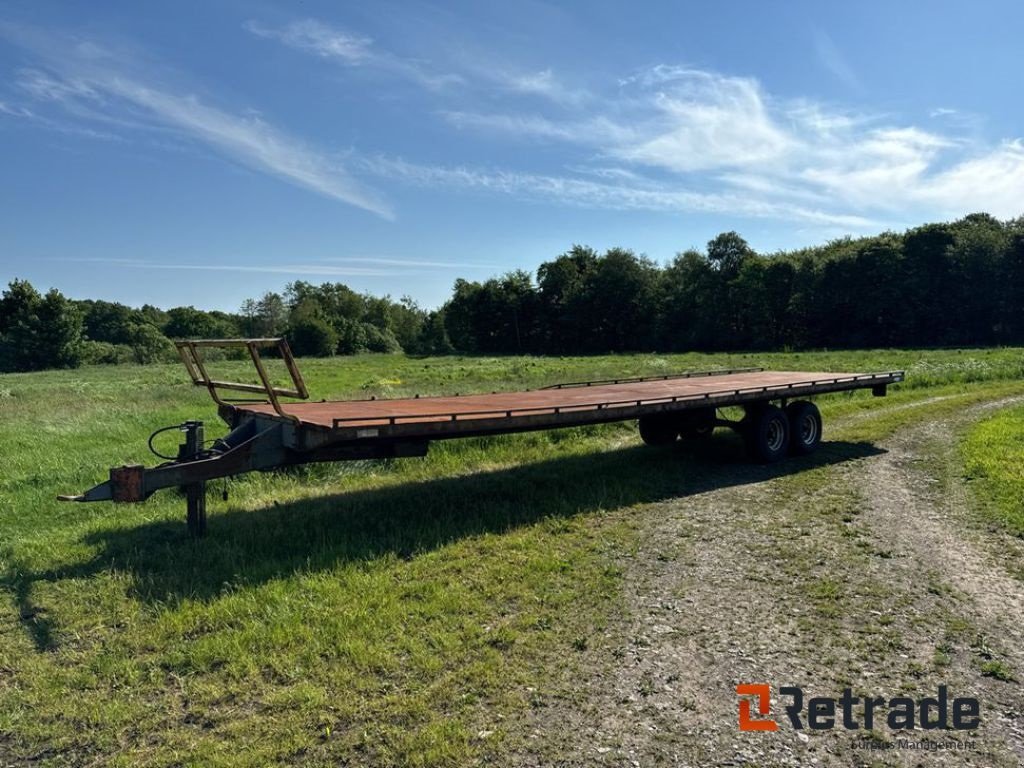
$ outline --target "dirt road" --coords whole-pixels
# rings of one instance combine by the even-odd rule
[[[526,765],[695,765],[934,765],[1016,766],[1024,763],[1024,697],[1017,679],[1024,679],[1024,582],[1012,572],[1022,547],[1003,533],[982,531],[970,515],[968,494],[955,471],[955,443],[949,435],[1006,400],[966,409],[954,417],[927,417],[872,450],[839,442],[824,446],[817,468],[794,474],[708,463],[681,498],[635,508],[643,530],[640,550],[622,561],[627,583],[627,614],[592,645],[584,668],[594,671],[563,685],[564,693],[534,715],[519,763]],[[974,696],[980,701],[982,722],[978,731],[893,732],[877,721],[874,730],[794,730],[773,700],[777,732],[738,732],[736,684],[752,683],[800,686],[808,696],[839,697],[846,686],[859,696],[934,696],[940,683],[948,686],[951,696]],[[943,753],[887,748],[902,738],[918,739],[971,739],[973,749]]]

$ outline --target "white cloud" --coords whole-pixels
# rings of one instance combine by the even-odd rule
[[[674,70],[664,69],[658,73],[657,87],[652,99],[656,113],[648,125],[649,137],[635,144],[616,147],[611,152],[624,159],[681,172],[687,172],[726,167],[747,167],[774,162],[791,149],[793,140],[770,116],[759,86],[755,81],[745,78],[724,77],[709,73],[683,69]]]
[[[337,262],[366,263],[381,265],[427,268],[447,269],[451,268],[460,269],[490,269],[499,268],[500,265],[493,263],[484,263],[437,261],[429,261],[391,258],[383,257],[332,257],[326,261]]]
[[[1019,140],[1005,141],[996,149],[959,163],[923,181],[917,191],[917,196],[923,203],[932,205],[950,215],[958,215],[964,212],[965,201],[969,201],[970,210],[988,212],[999,218],[1011,218],[1024,214],[1024,143]]]
[[[121,142],[122,138],[118,135],[109,131],[97,129],[83,124],[79,121],[54,119],[21,105],[14,105],[0,100],[0,115],[30,121],[32,125],[39,126],[52,131],[64,134],[82,136],[89,138],[106,141]]]
[[[616,190],[633,189],[634,198],[653,208],[678,209],[706,205],[736,204],[736,215],[764,215],[807,219],[820,216],[853,222],[877,222],[879,217],[898,226],[925,218],[954,217],[982,209],[1007,218],[1024,213],[1024,166],[1020,141],[1008,140],[993,146],[974,138],[928,130],[888,116],[860,114],[803,99],[774,100],[756,80],[678,66],[659,65],[619,80],[619,93],[565,116],[543,114],[447,112],[445,118],[459,128],[488,134],[563,142],[578,147],[598,169],[609,159],[628,165],[632,174],[645,170],[657,175],[659,192],[635,188],[645,182],[621,179]],[[702,189],[698,201],[687,190]],[[946,107],[939,116],[955,116]]]
[[[887,128],[874,130],[865,135],[836,144],[816,147],[819,157],[799,172],[800,177],[853,205],[863,208],[897,208],[906,195],[913,194],[925,181],[925,176],[943,149],[953,146],[953,142],[915,128]]]
[[[154,116],[175,126],[253,168],[276,175],[290,182],[388,218],[392,218],[392,212],[384,203],[358,183],[336,162],[284,134],[257,117],[239,117],[204,104],[193,95],[181,96],[164,92],[115,76],[102,85],[108,91],[150,111]]]
[[[12,117],[29,118],[33,117],[33,113],[29,110],[22,107],[11,105],[4,101],[0,100],[0,114],[8,115]]]
[[[325,58],[335,58],[354,65],[365,63],[373,57],[371,50],[372,42],[370,38],[353,35],[343,31],[331,28],[314,20],[303,20],[294,22],[279,29],[269,28],[251,19],[243,25],[245,29],[256,36],[278,40],[292,47],[302,49]]]
[[[98,66],[87,60],[58,57],[54,67],[75,73],[67,75],[35,69],[24,70],[17,82],[22,90],[38,102],[59,106],[68,114],[88,123],[101,123],[129,130],[169,130],[208,146],[252,169],[278,177],[290,183],[388,218],[393,216],[391,210],[375,193],[353,178],[337,160],[312,148],[254,115],[237,115],[207,104],[194,95],[177,93],[148,84],[107,66]]]
[[[482,269],[493,270],[501,266],[494,263],[453,262],[379,257],[355,257],[334,257],[301,264],[242,264],[226,262],[181,263],[176,261],[166,261],[110,257],[75,258],[71,257],[60,257],[49,260],[63,262],[107,264],[132,268],[161,270],[216,271],[335,277],[371,277],[424,274],[451,269]]]
[[[623,143],[635,139],[636,133],[628,125],[620,125],[602,116],[576,121],[551,119],[535,114],[485,114],[461,111],[441,111],[440,115],[454,127],[492,133],[504,133],[516,138],[535,138],[587,144],[596,146]]]
[[[382,177],[396,179],[410,185],[429,188],[444,187],[506,195],[524,200],[607,210],[630,211],[639,210],[672,213],[721,213],[743,216],[836,225],[860,229],[877,225],[872,221],[860,216],[831,213],[825,210],[771,201],[732,193],[704,193],[673,185],[645,182],[641,185],[605,183],[584,179],[492,169],[421,165],[397,158],[375,157],[362,160],[362,165],[368,171]]]
[[[556,76],[550,68],[539,72],[520,74],[504,73],[497,77],[505,86],[509,90],[514,93],[541,97],[559,105],[571,107],[580,105],[592,97],[586,90],[569,87]]]
[[[313,19],[302,19],[278,28],[268,27],[252,19],[245,23],[244,28],[257,37],[277,40],[292,48],[351,67],[360,67],[377,70],[409,80],[429,89],[435,90],[465,81],[460,75],[433,72],[423,63],[413,59],[404,58],[379,49],[371,38],[353,34]]]
[[[860,112],[807,99],[775,97],[756,79],[677,65],[658,65],[634,73],[603,89],[575,90],[552,68],[529,72],[483,62],[464,62],[457,74],[440,74],[422,61],[386,51],[368,37],[307,19],[276,27],[247,22],[247,31],[336,64],[415,82],[430,92],[432,114],[459,130],[496,142],[507,168],[461,167],[458,143],[447,161],[428,164],[349,152],[344,162],[291,136],[256,113],[223,109],[185,89],[167,87],[140,73],[133,63],[88,43],[48,46],[48,65],[22,71],[18,82],[32,109],[0,100],[0,116],[51,120],[40,107],[57,105],[87,131],[99,124],[113,131],[157,131],[189,138],[253,169],[387,217],[391,210],[352,174],[367,174],[420,187],[471,190],[553,205],[574,205],[606,210],[637,210],[761,217],[860,231],[985,210],[1002,217],[1021,215],[1024,204],[1024,148],[1015,136],[995,143],[981,139],[980,118],[946,106],[932,111],[927,129],[904,117]],[[537,166],[555,153],[507,152],[509,139],[558,144],[559,167]],[[854,84],[855,74],[819,34],[818,53],[834,72]]]
[[[175,261],[151,261],[139,259],[105,258],[60,258],[53,261],[105,264],[131,268],[161,270],[261,273],[302,276],[349,277],[375,277],[392,276],[400,271],[404,274],[416,274],[403,270],[384,268],[336,266],[326,264],[286,264],[262,265],[223,263],[182,263]]]
[[[509,87],[513,90],[524,93],[529,93],[543,95],[548,97],[561,95],[563,88],[556,80],[551,70],[547,69],[533,74],[510,76],[508,80]]]
[[[604,111],[568,117],[456,111],[442,112],[447,120],[458,127],[524,137],[553,139],[588,145],[613,158],[677,172],[685,172],[768,163],[780,158],[795,142],[772,118],[758,84],[751,79],[727,77],[682,67],[658,66],[619,82],[624,90],[618,97],[602,100]]]

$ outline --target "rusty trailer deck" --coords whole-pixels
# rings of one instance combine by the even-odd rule
[[[874,373],[791,372],[744,369],[561,384],[530,391],[385,399],[307,402],[308,391],[284,339],[182,340],[175,343],[194,385],[206,388],[231,431],[224,437],[206,442],[202,420],[157,429],[150,437],[150,449],[167,462],[148,468],[140,464],[110,468],[109,479],[78,495],[59,497],[68,501],[140,502],[162,488],[180,487],[186,494],[188,529],[192,535],[203,536],[206,527],[205,482],[218,478],[315,462],[424,456],[431,441],[636,419],[642,440],[650,445],[667,445],[679,439],[707,437],[717,426],[740,432],[753,459],[766,462],[813,452],[822,440],[821,414],[809,398],[823,394],[869,388],[878,397],[904,378],[901,371]],[[251,357],[260,384],[214,380],[207,370],[202,351],[212,346],[245,351]],[[273,346],[291,377],[291,387],[273,385],[258,350]],[[175,458],[157,453],[152,443],[157,434],[176,429],[185,435]],[[266,401],[233,401],[221,396],[223,389],[262,394]],[[740,406],[745,414],[739,421],[720,417],[720,408]]]
[[[235,420],[256,417],[294,421],[298,428],[329,432],[335,441],[392,438],[442,439],[625,420],[659,412],[736,405],[767,399],[791,399],[833,392],[868,388],[877,389],[902,380],[902,372],[873,373],[791,372],[755,370],[708,372],[640,379],[558,385],[538,390],[449,396],[293,403],[282,405],[283,416],[269,403],[228,406]]]

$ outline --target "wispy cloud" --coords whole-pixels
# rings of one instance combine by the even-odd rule
[[[822,29],[816,27],[813,31],[813,40],[816,53],[823,66],[829,71],[841,82],[851,89],[857,92],[863,92],[863,86],[858,76],[829,34]]]
[[[391,209],[377,194],[352,177],[338,159],[316,149],[257,116],[236,113],[214,106],[192,93],[183,93],[143,80],[131,62],[122,61],[106,52],[101,57],[94,54],[95,47],[69,46],[34,33],[28,47],[40,57],[39,67],[22,70],[16,85],[37,104],[60,108],[65,115],[80,120],[86,128],[99,124],[128,131],[170,130],[185,138],[196,141],[245,166],[387,218],[393,217]]]
[[[292,48],[350,67],[358,67],[377,70],[412,81],[429,89],[435,90],[464,81],[462,75],[432,72],[425,63],[412,59],[401,57],[379,48],[371,38],[355,34],[314,19],[304,19],[291,22],[281,27],[271,27],[254,20],[247,21],[243,28],[257,37],[277,40]]]
[[[360,179],[372,177],[395,184],[506,196],[525,201],[607,210],[703,213],[772,219],[859,231],[984,210],[1005,218],[1021,215],[1024,196],[1024,145],[1014,136],[995,142],[981,138],[979,122],[948,106],[932,111],[925,127],[907,118],[774,95],[755,78],[675,64],[654,65],[602,85],[586,80],[589,91],[568,84],[581,81],[554,69],[528,70],[491,62],[465,61],[452,74],[385,48],[367,36],[307,18],[276,27],[250,20],[246,30],[332,64],[413,82],[427,91],[431,103],[422,119],[436,119],[483,142],[492,142],[505,167],[464,166],[459,141],[438,148],[450,152],[442,161],[425,162],[353,149],[341,158],[310,145],[252,112],[218,106],[215,98],[165,84],[132,61],[80,43],[68,46],[50,39],[38,63],[17,77],[23,104],[2,96],[0,117],[53,121],[53,109],[82,129],[130,135],[135,131],[162,132],[193,141],[248,167],[389,218],[391,208]],[[815,35],[821,62],[853,88],[857,77],[824,32]],[[557,146],[557,154],[509,151],[515,141]],[[465,268],[453,263],[398,264],[392,267]]]
[[[215,271],[263,273],[304,276],[347,277],[362,277],[404,275],[421,275],[448,270],[480,269],[491,270],[500,268],[500,264],[459,261],[443,261],[367,256],[342,256],[315,260],[300,264],[242,264],[227,262],[182,263],[175,261],[167,261],[133,258],[107,257],[57,257],[49,260],[57,262],[90,263],[110,265],[141,269],[199,271]]]
[[[757,80],[679,66],[659,65],[620,79],[618,92],[568,115],[539,112],[444,112],[443,117],[457,128],[497,138],[557,142],[576,148],[579,156],[599,168],[625,166],[634,178],[620,178],[612,188],[623,197],[622,206],[667,210],[707,210],[786,219],[847,221],[853,226],[873,225],[880,220],[897,224],[927,218],[955,216],[983,209],[1006,219],[1024,212],[1024,171],[1020,141],[1012,138],[992,146],[975,138],[931,130],[884,115],[867,115],[809,101],[772,98]],[[609,206],[603,191],[582,180],[560,188],[575,205],[583,199]],[[450,185],[460,178],[467,187],[487,187],[475,174],[455,169],[441,177]],[[486,172],[491,187],[508,188],[516,174]],[[537,191],[538,198],[555,199],[549,192]],[[539,190],[552,190],[551,183],[539,182]]]
[[[443,112],[445,119],[459,128],[507,134],[512,137],[558,140],[592,147],[608,157],[682,173],[712,169],[768,164],[782,157],[795,146],[794,138],[774,119],[758,83],[750,78],[730,77],[690,68],[660,65],[620,81],[620,93],[602,100],[599,109],[569,116],[513,113]]]
[[[154,116],[184,130],[194,137],[256,169],[273,174],[337,200],[357,206],[387,218],[393,217],[390,208],[351,177],[338,162],[278,130],[260,118],[234,115],[204,104],[196,96],[170,94],[117,76],[103,84],[110,92],[150,111]]]
[[[861,229],[876,224],[865,217],[830,212],[783,202],[778,203],[734,193],[703,193],[671,184],[644,182],[640,184],[614,184],[576,178],[493,169],[435,166],[412,163],[399,158],[376,157],[362,160],[362,164],[370,172],[408,184],[428,188],[444,187],[505,195],[529,201],[607,210],[630,211],[639,210],[672,213],[726,213],[731,215],[837,225]]]
[[[492,263],[484,263],[457,261],[436,261],[409,259],[399,259],[383,257],[333,257],[325,261],[351,263],[365,263],[390,266],[447,269],[490,269],[499,268],[500,264]]]
[[[610,154],[632,161],[680,172],[688,172],[727,167],[749,167],[777,161],[791,149],[793,138],[772,119],[757,81],[747,78],[729,77],[687,68],[661,67],[655,70],[654,90],[649,99],[654,111],[638,141],[610,148]]]
[[[119,142],[123,140],[121,136],[108,130],[101,130],[76,120],[56,119],[40,113],[23,105],[10,104],[6,102],[0,101],[0,117],[18,118],[31,124],[58,133],[85,137],[98,140]],[[23,81],[19,79],[19,85]]]
[[[342,266],[324,263],[284,264],[262,265],[227,263],[183,263],[172,261],[97,257],[99,258],[58,258],[53,261],[103,264],[138,269],[184,271],[258,273],[287,275],[299,277],[306,276],[335,277],[382,277],[400,274],[405,275],[426,274],[437,269],[425,263],[414,264],[420,269],[410,269],[414,262],[407,265],[395,264],[372,267]]]
[[[0,100],[0,114],[8,115],[12,117],[29,118],[34,117],[33,113],[29,110],[23,107],[8,104],[7,102]]]
[[[483,114],[476,112],[451,110],[439,112],[441,116],[452,125],[459,128],[505,134],[514,138],[530,138],[551,139],[574,143],[583,143],[593,145],[608,145],[624,143],[637,136],[636,131],[627,125],[621,125],[601,116],[577,120],[569,119],[551,119],[535,114]]]
[[[559,105],[571,107],[580,105],[589,100],[592,96],[588,91],[566,85],[550,68],[538,72],[526,73],[518,73],[503,72],[495,76],[498,81],[503,84],[505,88],[514,93],[541,97]]]
[[[551,68],[535,71],[527,71],[482,60],[462,61],[455,71],[442,71],[428,61],[400,55],[383,47],[370,37],[313,18],[304,18],[277,26],[268,25],[258,20],[249,20],[242,25],[245,30],[257,37],[276,41],[301,52],[331,61],[347,68],[357,68],[411,81],[431,91],[443,91],[452,86],[465,86],[469,91],[498,90],[501,94],[538,98],[563,107],[577,107],[593,97],[587,90],[564,82]]]

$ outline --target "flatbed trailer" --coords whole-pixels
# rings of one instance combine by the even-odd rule
[[[180,487],[186,494],[188,531],[199,537],[206,529],[205,482],[248,472],[316,462],[425,456],[430,441],[637,420],[642,440],[652,446],[709,435],[717,427],[732,428],[741,434],[754,461],[775,462],[790,454],[808,454],[816,449],[823,435],[820,412],[807,398],[826,393],[870,389],[875,396],[884,396],[889,385],[903,381],[903,371],[876,373],[790,372],[745,368],[559,384],[534,390],[446,396],[307,402],[308,392],[285,339],[231,339],[175,342],[193,384],[207,388],[231,432],[207,444],[202,421],[191,421],[154,431],[149,443],[160,432],[179,428],[185,436],[176,456],[155,467],[132,465],[111,468],[108,480],[77,496],[60,496],[63,501],[141,502],[161,488]],[[261,384],[247,384],[215,380],[207,373],[202,350],[213,347],[246,349],[252,360]],[[291,388],[272,384],[258,350],[273,346],[293,379]],[[260,401],[225,399],[222,390],[262,394]],[[739,421],[720,418],[719,409],[740,406],[745,414]]]

